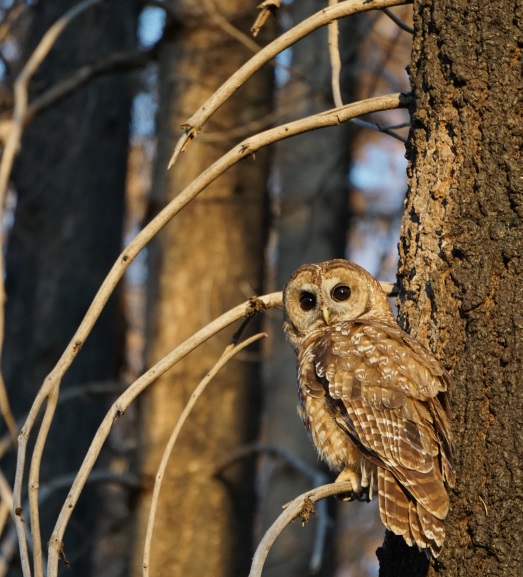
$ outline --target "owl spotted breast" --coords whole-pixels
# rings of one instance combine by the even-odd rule
[[[377,490],[381,520],[388,529],[403,536],[408,545],[428,550],[435,556],[440,553],[445,536],[444,522],[450,505],[446,486],[454,486],[455,478],[452,443],[446,393],[451,378],[434,356],[422,345],[398,327],[386,295],[377,281],[365,270],[351,262],[339,259],[300,267],[289,279],[283,294],[285,335],[298,356],[299,413],[321,457],[338,474],[338,480],[348,480],[352,485],[351,498],[371,498]]]

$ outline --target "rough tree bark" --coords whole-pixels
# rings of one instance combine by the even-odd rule
[[[27,412],[45,376],[55,364],[84,314],[101,282],[120,250],[132,90],[132,84],[128,75],[115,75],[97,80],[45,112],[26,129],[13,178],[17,194],[15,219],[7,250],[6,267],[7,302],[3,370],[14,414],[19,420]],[[139,3],[119,1],[87,11],[65,31],[37,73],[32,88],[37,93],[51,86],[79,67],[118,50],[131,49],[135,44]],[[95,396],[83,395],[59,408],[44,457],[41,479],[42,485],[59,475],[75,471],[81,462],[94,431],[105,412],[105,403]],[[123,343],[120,338],[116,303],[113,299],[63,382],[63,388],[118,378]],[[88,551],[94,540],[96,501],[92,489],[80,503],[66,537],[65,550],[76,575],[89,575]],[[46,30],[76,2],[60,0],[36,5],[26,53],[30,54]],[[48,538],[60,503],[58,499],[45,502],[42,508],[43,540]],[[3,463],[4,470],[11,470],[12,464]]]
[[[523,566],[523,542],[519,535],[523,519],[523,434],[522,427],[523,385],[523,293],[520,288],[523,274],[523,124],[522,80],[523,76],[523,3],[519,0],[427,0],[414,2],[415,25],[414,48],[410,74],[414,97],[410,143],[408,151],[410,184],[400,246],[401,315],[407,329],[433,350],[453,374],[455,384],[451,392],[458,482],[452,494],[446,544],[440,559],[429,568],[429,575],[519,577]],[[381,552],[381,576],[424,575],[423,567],[400,567],[401,555],[394,544],[388,543]]]
[[[245,460],[218,471],[233,451],[255,439],[259,414],[258,353],[252,351],[229,363],[207,389],[184,429],[171,458],[161,494],[151,554],[152,575],[246,575],[252,552],[252,526],[254,511],[254,460]],[[150,249],[148,364],[153,363],[216,316],[261,291],[265,240],[267,155],[263,151],[230,169],[170,223]],[[246,34],[255,17],[254,5],[240,0],[200,3],[182,0],[170,3],[178,21],[172,22],[160,51],[160,107],[158,117],[159,140],[151,211],[155,212],[238,141],[230,131],[262,118],[271,110],[272,70],[257,75],[219,110],[187,152],[169,172],[166,168],[182,123],[253,53],[219,25],[223,17]],[[136,574],[141,574],[144,532],[154,477],[170,432],[193,390],[218,358],[231,337],[231,331],[201,347],[158,381],[147,393],[141,407],[141,448],[145,491],[140,495],[135,568]]]

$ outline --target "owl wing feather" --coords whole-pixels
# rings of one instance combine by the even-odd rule
[[[450,379],[433,355],[398,327],[390,324],[358,320],[344,322],[324,330],[310,350],[316,373],[307,379],[306,390],[314,396],[328,393],[331,398],[342,402],[343,409],[337,419],[338,423],[371,461],[388,472],[381,477],[383,484],[390,485],[392,475],[420,506],[438,519],[444,519],[448,511],[448,496],[443,484],[443,477],[452,486],[454,479],[449,420],[437,396],[445,394]],[[395,506],[406,508],[399,495]]]

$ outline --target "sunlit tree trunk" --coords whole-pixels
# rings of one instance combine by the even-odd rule
[[[151,556],[151,572],[155,575],[213,576],[246,574],[252,553],[252,525],[255,506],[253,458],[222,468],[234,450],[254,440],[260,415],[259,352],[252,350],[228,364],[212,382],[190,417],[174,450],[163,485],[155,527]],[[149,366],[221,313],[261,291],[266,227],[266,181],[268,173],[268,155],[263,151],[230,169],[175,218],[160,235],[150,251],[148,362]],[[171,24],[160,52],[159,82],[160,94],[158,153],[151,211],[157,211],[239,140],[231,132],[270,113],[272,89],[271,68],[253,79],[217,113],[171,171],[166,168],[182,123],[253,53],[222,27],[223,18],[245,34],[256,17],[255,5],[238,0],[225,0],[213,3],[171,2],[178,21]],[[231,330],[198,349],[157,382],[147,393],[141,407],[141,451],[145,489],[140,496],[135,565],[136,574],[141,574],[144,532],[153,482],[167,439],[192,391],[220,356],[232,335]]]
[[[7,302],[3,368],[11,404],[16,417],[20,420],[28,410],[45,376],[54,366],[86,311],[100,284],[120,250],[132,90],[131,78],[123,73],[93,81],[35,119],[25,132],[13,179],[17,195],[15,219],[7,250],[6,277]],[[88,447],[91,438],[105,412],[105,399],[88,394],[91,384],[117,379],[122,355],[121,321],[113,298],[63,382],[63,390],[84,387],[84,394],[59,406],[42,465],[41,487],[59,475],[76,471]],[[65,31],[38,71],[32,86],[34,95],[42,92],[84,64],[95,62],[117,50],[128,50],[135,45],[138,3],[126,1],[110,3],[86,12]],[[89,552],[98,538],[95,534],[96,498],[93,490],[88,490],[78,506],[65,539],[65,553],[76,575],[89,575]],[[69,0],[38,3],[34,8],[33,26],[25,52],[29,55],[48,28],[76,2]],[[64,491],[42,504],[43,546],[48,538]]]
[[[523,542],[519,534],[523,519],[522,479],[523,335],[523,294],[521,290],[523,242],[522,85],[523,6],[519,1],[483,0],[444,0],[414,2],[415,35],[413,57],[410,71],[414,100],[408,157],[410,185],[402,231],[400,278],[402,287],[401,310],[403,321],[409,331],[433,350],[452,373],[455,383],[451,392],[458,482],[452,494],[446,544],[438,563],[433,563],[429,575],[460,576],[493,575],[519,577],[523,566]],[[380,576],[425,575],[423,564],[405,566],[403,555],[393,540],[383,550]]]

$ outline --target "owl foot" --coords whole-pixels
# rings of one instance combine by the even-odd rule
[[[345,469],[336,477],[336,482],[345,482],[349,481],[352,486],[352,490],[347,492],[341,493],[336,496],[339,500],[346,501],[351,501],[356,500],[362,502],[370,502],[371,498],[369,494],[369,485],[363,487],[361,475],[349,469]]]

